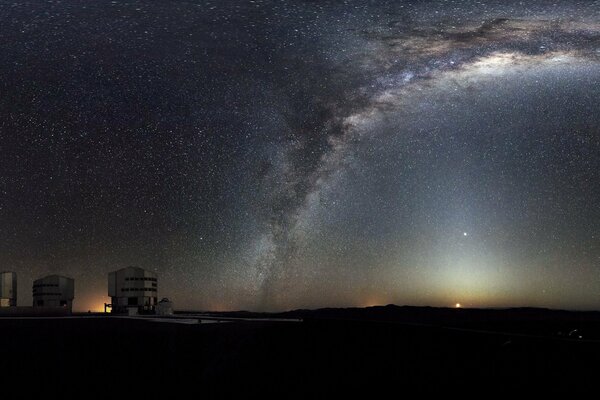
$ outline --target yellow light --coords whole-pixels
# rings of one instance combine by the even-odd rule
[[[456,303],[455,306],[455,308],[461,308],[461,304],[460,303]]]

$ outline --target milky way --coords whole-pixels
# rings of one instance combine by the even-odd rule
[[[80,309],[95,308],[105,300],[105,274],[130,263],[157,271],[161,280],[161,293],[186,308],[239,309],[276,309],[385,303],[482,306],[524,305],[596,309],[600,304],[600,215],[596,205],[600,200],[600,2],[557,2],[309,2],[112,1],[0,2],[0,249],[0,268],[18,272],[21,302],[29,302],[29,279],[54,271],[75,277]]]

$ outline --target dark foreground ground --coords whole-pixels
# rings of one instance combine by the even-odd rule
[[[387,307],[366,309],[306,311],[281,314],[280,316],[304,318],[304,322],[264,322],[248,321],[190,325],[166,323],[137,319],[84,316],[73,318],[36,319],[0,319],[0,378],[6,383],[27,376],[32,388],[55,387],[63,391],[78,387],[86,393],[110,390],[152,396],[155,390],[168,390],[172,395],[192,389],[196,393],[249,393],[278,394],[281,398],[304,393],[318,398],[327,393],[341,394],[367,390],[373,392],[389,387],[396,393],[405,393],[409,388],[421,390],[468,387],[474,383],[486,385],[488,390],[525,385],[546,390],[553,387],[585,389],[596,383],[600,375],[600,316],[595,313],[573,313],[526,309],[497,311]],[[261,316],[229,313],[220,316]],[[23,384],[20,389],[26,391],[31,388]]]

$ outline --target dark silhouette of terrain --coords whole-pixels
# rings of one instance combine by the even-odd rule
[[[211,313],[214,317],[275,318],[301,318],[303,322],[247,321],[204,324],[177,324],[138,319],[99,316],[70,318],[26,319],[0,318],[1,347],[0,364],[3,378],[32,377],[41,385],[60,385],[65,390],[76,382],[87,382],[96,389],[109,387],[97,382],[110,382],[110,388],[123,387],[118,393],[147,393],[146,385],[151,384],[169,388],[172,393],[183,393],[191,387],[199,394],[260,393],[288,397],[298,395],[317,397],[332,394],[356,393],[366,390],[372,393],[388,388],[407,394],[409,389],[458,388],[464,385],[485,384],[488,388],[514,386],[544,387],[563,386],[583,388],[596,382],[600,355],[600,313],[558,311],[539,309],[480,310],[385,306],[368,308],[304,310],[275,314],[241,312],[231,313]]]
[[[314,310],[296,310],[279,313],[259,313],[244,311],[206,313],[212,315],[226,317],[253,318],[299,318],[305,320],[335,320],[384,322],[421,325],[428,325],[435,327],[457,328],[490,331],[501,333],[519,333],[532,335],[555,336],[568,336],[572,338],[585,335],[584,339],[595,339],[600,340],[600,312],[594,311],[571,311],[536,308],[482,309],[399,306],[390,304],[386,306],[377,306],[362,308],[326,308]],[[577,328],[577,332],[572,331]]]

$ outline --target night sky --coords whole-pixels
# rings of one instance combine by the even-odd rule
[[[387,304],[482,307],[533,306],[573,309],[600,309],[600,1],[206,1],[0,0],[0,269],[18,272],[20,305],[31,305],[31,280],[54,272],[75,278],[75,310],[100,309],[107,298],[107,272],[134,264],[159,274],[159,298],[170,297],[177,309],[258,310]]]

